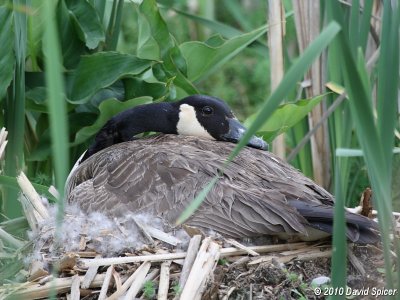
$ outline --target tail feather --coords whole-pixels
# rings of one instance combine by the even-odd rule
[[[332,233],[333,231],[333,224],[334,214],[333,207],[331,206],[324,205],[297,200],[290,200],[289,202],[308,222],[311,227],[325,232]],[[345,212],[346,224],[346,235],[349,240],[353,242],[362,244],[375,243],[379,241],[378,224],[372,220],[364,216],[348,212]]]

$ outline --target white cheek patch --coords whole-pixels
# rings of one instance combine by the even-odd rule
[[[197,136],[202,137],[210,139],[214,139],[207,131],[199,122],[196,116],[195,108],[187,104],[180,105],[179,120],[177,124],[177,131],[179,135]]]

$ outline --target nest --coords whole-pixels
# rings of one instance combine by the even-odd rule
[[[29,226],[36,236],[36,242],[24,242],[2,231],[2,238],[7,237],[7,242],[16,248],[29,249],[25,252],[19,251],[20,258],[30,256],[29,263],[18,271],[16,278],[23,278],[22,282],[3,281],[0,291],[0,299],[36,299],[47,298],[51,295],[57,295],[57,299],[247,299],[298,299],[303,298],[318,299],[314,291],[315,286],[329,284],[331,249],[329,242],[309,243],[302,242],[254,246],[247,246],[235,240],[206,235],[193,228],[185,228],[191,238],[185,243],[181,238],[138,220],[134,220],[138,231],[146,242],[109,257],[110,253],[100,251],[94,245],[101,243],[110,243],[107,238],[116,234],[107,230],[94,237],[83,232],[79,233],[79,240],[76,247],[71,249],[53,239],[54,235],[44,239],[48,231],[55,231],[51,226],[42,226],[52,215],[23,173],[17,179],[23,192],[21,199]],[[348,245],[348,286],[353,288],[384,287],[384,278],[380,270],[384,267],[383,254],[379,246],[373,245],[362,246]],[[130,234],[129,230],[116,221],[118,229],[126,235]],[[2,255],[15,255],[10,252]]]

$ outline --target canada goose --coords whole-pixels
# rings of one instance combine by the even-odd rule
[[[210,96],[194,95],[177,102],[142,105],[121,113],[110,119],[97,135],[93,143],[69,178],[66,189],[68,203],[77,203],[85,211],[98,211],[111,215],[144,212],[160,218],[171,227],[190,202],[224,167],[224,161],[243,134],[245,129],[234,116],[229,107],[221,100]],[[225,168],[222,176],[198,209],[184,224],[205,230],[213,230],[225,236],[236,238],[276,235],[283,238],[299,237],[304,240],[316,240],[329,235],[332,231],[334,198],[329,193],[291,166],[266,150],[268,145],[260,138],[253,137],[246,148]],[[360,215],[346,212],[347,236],[350,241],[360,243],[372,243],[378,241],[377,223]],[[160,132],[164,134],[133,140],[133,135],[148,131]]]

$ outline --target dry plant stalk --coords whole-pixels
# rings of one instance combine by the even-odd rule
[[[233,239],[228,239],[225,241],[239,249],[246,251],[249,254],[253,256],[257,256],[261,255],[248,247],[245,246]]]
[[[182,252],[178,253],[173,253],[159,254],[138,256],[120,257],[105,258],[95,259],[81,259],[82,267],[101,266],[116,264],[130,263],[134,263],[146,261],[153,262],[158,262],[168,260],[182,259],[186,257],[187,252]],[[307,243],[301,242],[299,243],[292,243],[271,245],[259,246],[247,247],[255,252],[262,253],[274,252],[276,251],[293,250],[302,248],[307,247]],[[247,254],[247,252],[233,247],[229,247],[227,248],[222,248],[220,252],[222,257]]]
[[[182,288],[184,287],[190,272],[190,270],[194,262],[200,246],[201,239],[201,235],[196,235],[191,238],[187,251],[187,254],[182,268],[181,275],[179,282],[179,286]]]
[[[298,254],[291,254],[287,255],[277,254],[273,255],[263,256],[255,260],[251,261],[248,265],[253,265],[262,263],[271,262],[275,260],[281,263],[286,263],[290,261],[295,259],[298,260],[309,260],[317,258],[327,257],[331,256],[332,252],[332,250],[331,249],[324,251],[319,250],[321,249],[311,247],[307,247],[307,248],[302,249],[302,251],[297,253]]]
[[[181,300],[190,299],[196,299],[201,296],[205,285],[207,280],[214,269],[218,260],[220,256],[220,246],[209,238],[205,238],[202,243],[184,288],[183,289],[180,298]]]
[[[157,300],[167,300],[169,285],[170,273],[170,269],[171,261],[164,261],[161,265],[160,276],[159,287],[158,291]]]
[[[0,160],[2,160],[4,159],[5,149],[8,142],[7,139],[8,132],[3,126],[0,132]]]
[[[98,300],[102,300],[106,299],[107,295],[107,292],[111,281],[113,269],[114,268],[112,264],[107,270],[105,276],[103,283],[101,287],[100,293],[98,299]]]
[[[79,300],[80,298],[80,291],[79,287],[80,285],[80,281],[79,274],[78,276],[77,274],[73,276],[72,279],[71,289],[70,300]]]
[[[292,1],[295,19],[297,36],[300,52],[303,53],[305,49],[320,33],[320,2],[312,0],[305,0],[301,1]],[[313,166],[314,180],[320,185],[326,188],[330,185],[330,163],[329,142],[326,122],[315,133],[311,138],[311,145]],[[322,94],[324,87],[323,68],[322,59],[317,59],[313,64],[305,79],[311,80],[311,85],[306,89],[307,97],[313,97]],[[322,119],[324,111],[324,105],[321,103],[313,109],[309,116],[310,130]]]
[[[124,298],[124,300],[136,299],[135,298],[138,293],[144,285],[144,284],[146,280],[146,276],[152,264],[148,262],[144,262],[135,272],[136,276],[133,282]]]
[[[120,288],[117,287],[117,291],[111,295],[108,299],[109,300],[114,300],[118,299],[130,288],[137,278],[144,278],[150,269],[151,263],[147,261],[143,262],[140,267],[124,282]],[[134,288],[136,288],[135,285]],[[134,292],[134,291],[135,290],[131,291]]]
[[[180,240],[173,236],[166,233],[165,232],[158,229],[150,226],[146,224],[142,224],[140,223],[141,226],[151,237],[159,240],[169,244],[173,246],[177,246],[178,244],[182,243],[181,240]],[[136,223],[139,223],[137,220]]]
[[[44,284],[36,283],[38,284],[30,284],[27,288],[19,290],[8,296],[17,297],[20,299],[32,299],[47,298],[51,292],[55,291],[58,294],[62,294],[70,291],[73,281],[73,277],[68,277],[66,278],[57,278],[47,282]],[[92,282],[89,288],[97,288],[101,287],[104,280],[105,276],[104,274],[98,274]],[[79,276],[80,283],[83,279],[83,276]]]
[[[269,47],[271,80],[271,90],[274,91],[281,81],[283,77],[284,73],[283,50],[283,44],[284,24],[285,20],[283,14],[283,8],[281,0],[268,0],[268,7],[269,15],[268,13],[269,22],[268,43]],[[274,151],[280,158],[284,159],[286,155],[286,151],[285,140],[284,134],[280,134],[273,142],[273,147]]]
[[[20,176],[17,176],[17,181],[21,189],[24,196],[20,198],[22,206],[24,210],[24,213],[32,230],[38,232],[38,224],[39,224],[50,217],[47,208],[43,204],[39,194],[38,194],[29,180],[21,170]]]
[[[91,266],[87,271],[82,282],[81,287],[82,289],[86,289],[89,287],[91,283],[94,279],[98,271],[99,266]],[[102,257],[99,255],[94,259],[98,259]]]

